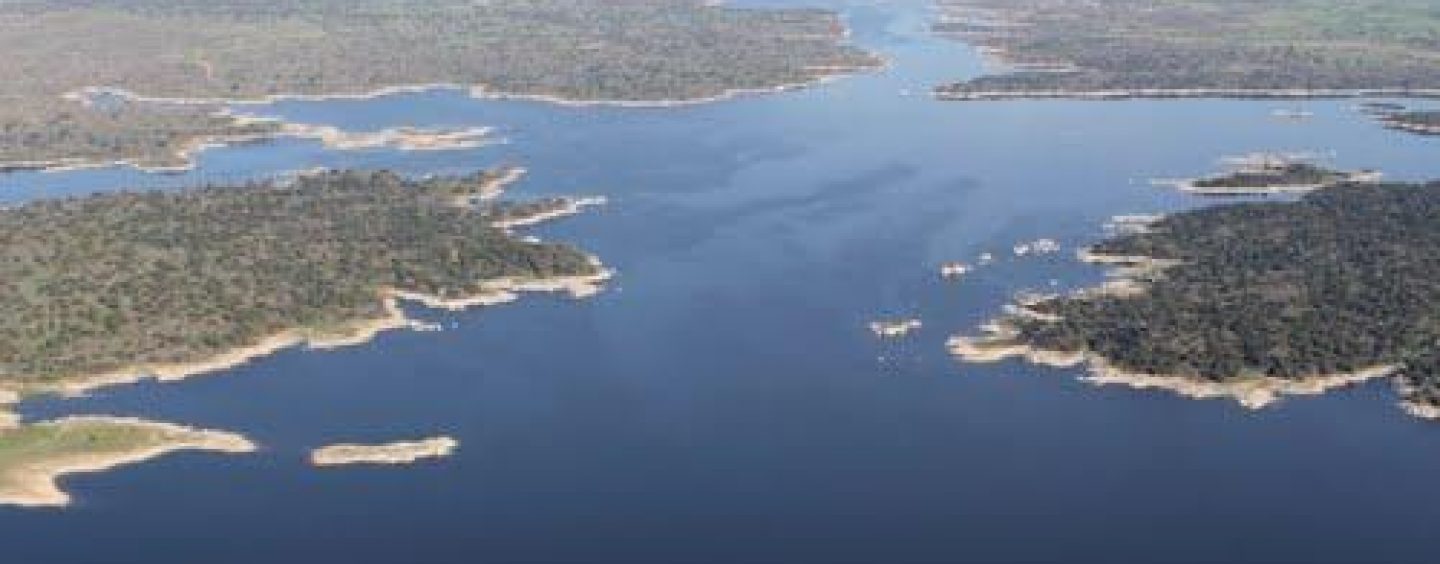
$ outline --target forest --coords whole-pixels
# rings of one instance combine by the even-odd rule
[[[1440,301],[1440,197],[1440,184],[1386,184],[1347,184],[1317,191],[1291,202],[1253,202],[1229,204],[1168,216],[1145,232],[1116,237],[1099,243],[1091,251],[1103,255],[1148,257],[1176,262],[1145,280],[1146,292],[1124,294],[1085,293],[1042,300],[1028,308],[1043,315],[1015,316],[1004,321],[1016,328],[1018,341],[1044,350],[1092,353],[1127,371],[1222,381],[1250,377],[1302,379],[1307,376],[1350,372],[1381,365],[1399,365],[1411,400],[1435,404],[1440,398],[1440,376],[1436,360],[1440,338],[1440,311],[1419,305]]]
[[[389,172],[339,171],[235,186],[207,186],[168,192],[118,192],[35,202],[0,211],[0,333],[0,381],[20,383],[88,376],[140,365],[192,362],[256,343],[282,331],[299,329],[320,332],[386,316],[384,290],[395,289],[444,298],[462,298],[480,292],[482,282],[504,277],[537,279],[597,273],[591,257],[568,245],[520,240],[493,224],[517,214],[508,204],[456,205],[457,198],[479,192],[502,173],[490,171],[464,177],[410,180]],[[567,202],[554,198],[522,209],[540,214]]]
[[[1085,92],[1148,90],[1174,92],[1195,89],[1259,92],[1274,90],[1329,90],[1440,89],[1440,6],[1433,0],[1361,0],[1353,2],[1318,0],[1030,0],[941,0],[944,17],[935,30],[995,51],[1011,69],[938,88],[937,95],[961,98],[970,93]]]
[[[1257,166],[1243,168],[1227,173],[1198,179],[1188,183],[1188,189],[1205,193],[1211,191],[1223,193],[1230,191],[1281,189],[1292,187],[1322,187],[1336,184],[1374,173],[1370,171],[1351,172],[1337,171],[1307,162],[1290,162],[1261,163]]]
[[[570,100],[649,101],[703,99],[738,89],[765,89],[807,83],[829,75],[877,66],[876,57],[846,43],[843,25],[834,13],[810,9],[760,10],[731,8],[697,0],[508,0],[504,2],[369,0],[303,0],[281,3],[240,0],[8,0],[0,4],[0,126],[0,167],[128,160],[144,166],[176,166],[178,152],[205,138],[236,138],[265,132],[266,124],[241,123],[218,112],[222,104],[145,104],[113,100],[89,105],[66,95],[91,87],[120,89],[148,97],[199,99],[257,99],[276,94],[326,95],[367,93],[389,87],[430,84],[480,86],[492,93],[552,96]]]

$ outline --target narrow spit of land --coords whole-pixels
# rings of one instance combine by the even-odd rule
[[[73,417],[0,430],[0,505],[14,505],[28,507],[51,507],[68,505],[72,498],[60,488],[59,480],[68,475],[103,471],[181,451],[203,451],[233,454],[251,453],[257,447],[248,440],[236,434],[136,419],[109,417]]]

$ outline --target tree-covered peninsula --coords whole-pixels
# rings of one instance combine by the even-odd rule
[[[502,302],[515,290],[586,290],[606,276],[593,258],[568,245],[521,240],[496,222],[517,218],[512,205],[493,201],[500,183],[516,178],[515,171],[500,170],[455,178],[406,179],[389,172],[335,171],[237,186],[209,186],[173,192],[120,192],[36,202],[0,211],[0,337],[0,391],[54,388],[103,376],[111,379],[204,371],[298,342],[324,343],[367,338],[372,332],[405,323],[392,302],[400,296],[439,305]],[[552,214],[575,203],[562,197],[519,208],[525,214]]]
[[[1440,372],[1435,359],[1440,352],[1440,313],[1426,306],[1440,298],[1440,183],[1421,184],[1348,184],[1313,192],[1294,202],[1235,203],[1168,216],[1145,230],[1103,241],[1087,253],[1091,260],[1126,266],[1128,281],[1070,295],[1047,298],[1024,304],[990,326],[990,337],[953,339],[951,348],[962,357],[980,360],[1024,355],[1036,361],[1066,364],[1088,362],[1102,380],[1170,388],[1206,396],[1257,393],[1255,405],[1284,393],[1310,393],[1364,379],[1394,374],[1411,408],[1421,413],[1440,404]]]

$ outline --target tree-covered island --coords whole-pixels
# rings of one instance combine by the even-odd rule
[[[1408,409],[1419,415],[1440,415],[1440,313],[1427,306],[1440,298],[1440,183],[1404,184],[1345,184],[1313,192],[1293,202],[1249,202],[1224,205],[1167,216],[1147,229],[1105,240],[1088,251],[1084,258],[1123,267],[1118,278],[1097,289],[1040,299],[1011,308],[1010,313],[988,326],[988,337],[955,337],[951,351],[966,360],[984,361],[1016,356],[1054,365],[1089,364],[1096,382],[1170,389],[1198,397],[1233,397],[1257,407],[1288,393],[1314,393],[1368,379],[1394,376]]]
[[[1340,171],[1300,160],[1269,156],[1261,156],[1249,160],[1224,173],[1195,179],[1161,182],[1176,185],[1181,191],[1210,196],[1259,195],[1301,192],[1306,192],[1346,183],[1377,182],[1381,177],[1380,173],[1373,170]]]
[[[1440,111],[1432,110],[1418,110],[1414,111],[1400,111],[1381,115],[1379,119],[1381,124],[1391,129],[1423,135],[1440,135]]]

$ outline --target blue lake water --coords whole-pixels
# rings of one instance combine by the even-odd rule
[[[608,292],[585,302],[547,296],[466,313],[415,312],[451,327],[442,333],[390,333],[362,346],[326,352],[290,350],[231,371],[174,384],[112,387],[87,398],[26,403],[27,418],[97,413],[139,416],[246,433],[265,447],[254,457],[185,454],[65,481],[78,503],[62,511],[0,510],[0,562],[20,564],[119,563],[556,563],[1269,562],[1432,562],[1440,507],[1440,426],[1406,417],[1380,383],[1251,413],[1232,403],[1080,384],[1077,373],[1009,362],[986,366],[957,365],[943,350],[948,334],[972,331],[1020,289],[1085,286],[1101,274],[1070,259],[1073,247],[1099,238],[1107,216],[1214,204],[1153,187],[1147,179],[1208,173],[1220,157],[1256,151],[1332,151],[1337,165],[1380,168],[1403,180],[1440,176],[1439,141],[1385,131],[1351,109],[1352,102],[1306,102],[1316,118],[1295,124],[1270,118],[1275,103],[1234,101],[942,103],[923,95],[932,85],[981,71],[966,47],[926,36],[927,6],[915,1],[843,4],[858,41],[890,57],[889,69],[800,92],[667,110],[564,108],[532,103],[477,101],[453,91],[344,102],[282,103],[255,111],[362,131],[402,125],[495,127],[505,143],[457,153],[330,152],[313,142],[289,141],[212,150],[194,173],[164,177],[119,170],[0,176],[0,203],[132,186],[160,187],[265,176],[317,166],[391,168],[414,174],[460,172],[504,162],[531,168],[514,195],[604,194],[610,206],[535,230],[546,239],[574,241],[621,272]],[[463,442],[455,458],[408,468],[315,471],[304,460],[310,448],[339,441],[384,441],[445,433]],[[1058,238],[1067,252],[1039,259],[1005,260],[957,283],[940,281],[937,266],[1040,237]],[[875,317],[923,317],[926,327],[911,339],[878,343],[864,327]]]

